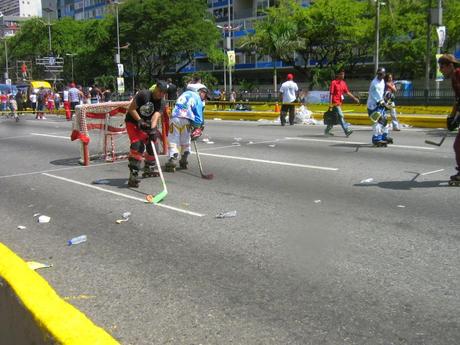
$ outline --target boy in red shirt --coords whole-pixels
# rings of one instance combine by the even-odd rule
[[[329,110],[331,110],[337,114],[339,123],[343,129],[346,136],[348,137],[353,132],[349,126],[344,120],[344,116],[341,107],[344,97],[343,95],[346,94],[356,101],[359,105],[359,99],[352,94],[349,90],[348,86],[344,80],[345,72],[342,68],[336,75],[336,79],[332,80],[330,87],[330,99]],[[334,135],[330,132],[332,129],[334,124],[328,123],[325,130],[325,135]]]

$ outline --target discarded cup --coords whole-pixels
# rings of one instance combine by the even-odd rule
[[[85,235],[80,235],[82,236],[75,237],[67,241],[69,246],[78,244],[87,241],[87,236]]]
[[[41,215],[40,217],[39,215],[38,222],[41,223],[49,223],[50,219],[51,219],[50,217],[45,215]]]
[[[128,219],[131,215],[131,212],[127,211],[128,212],[124,212],[122,216],[124,219]]]
[[[227,218],[236,217],[237,213],[237,211],[236,210],[232,211],[219,213],[214,217],[219,219],[223,218]]]

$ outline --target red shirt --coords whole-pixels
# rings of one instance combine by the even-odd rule
[[[338,105],[342,105],[343,101],[343,95],[344,93],[348,93],[349,91],[348,87],[345,81],[341,79],[334,79],[336,80],[332,80],[330,88],[330,95],[332,104]]]

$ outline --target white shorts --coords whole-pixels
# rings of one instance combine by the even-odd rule
[[[171,118],[168,138],[169,144],[169,158],[176,154],[182,153],[187,151],[190,152],[191,150],[191,143],[190,122],[187,118]]]

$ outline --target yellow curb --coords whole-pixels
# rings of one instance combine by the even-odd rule
[[[224,120],[244,120],[248,121],[269,120],[276,120],[279,116],[279,114],[272,111],[220,111],[206,110],[205,115],[206,119],[211,119],[218,118]],[[401,124],[406,124],[413,127],[430,128],[446,128],[446,116],[439,116],[435,115],[431,116],[415,115],[399,115],[398,119]],[[353,125],[373,125],[367,114],[361,114],[345,113],[345,120]],[[313,113],[312,116],[315,120],[323,120],[323,113]]]
[[[0,275],[8,284],[22,303],[24,307],[31,315],[34,319],[38,327],[42,328],[44,338],[49,337],[54,339],[55,343],[69,345],[106,345],[119,344],[104,330],[96,325],[81,312],[68,303],[61,299],[47,281],[34,271],[30,269],[26,263],[13,252],[0,242]]]

